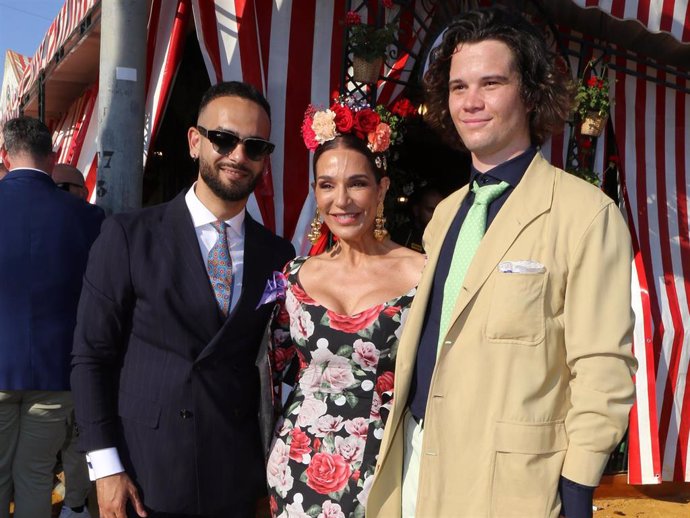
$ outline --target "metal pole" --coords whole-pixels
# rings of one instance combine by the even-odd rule
[[[149,2],[138,0],[102,0],[98,117],[99,130],[98,143],[98,156],[97,203],[104,208],[107,214],[125,211],[141,207],[142,199],[145,90],[146,37],[147,19]]]

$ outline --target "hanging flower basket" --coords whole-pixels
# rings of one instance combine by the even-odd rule
[[[603,132],[608,119],[608,115],[593,111],[588,113],[582,118],[581,130],[581,134],[596,137],[600,136]]]
[[[383,58],[381,57],[374,58],[373,61],[368,61],[359,56],[353,56],[353,79],[358,82],[367,83],[376,83],[379,77],[381,68],[383,63]]]

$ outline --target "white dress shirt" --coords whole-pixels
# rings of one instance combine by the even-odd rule
[[[230,304],[230,312],[235,307],[240,297],[242,288],[245,228],[245,209],[229,220],[225,220],[229,251],[232,263],[232,298]],[[196,182],[189,190],[185,197],[185,202],[190,213],[199,245],[202,258],[205,263],[208,255],[218,238],[218,233],[212,225],[217,219],[211,212],[198,198],[195,193]],[[88,452],[86,456],[90,479],[94,480],[125,471],[121,461],[116,447],[107,448]]]

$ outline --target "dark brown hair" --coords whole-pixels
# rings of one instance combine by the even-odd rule
[[[8,120],[3,127],[3,132],[4,144],[7,154],[12,155],[20,153],[27,153],[33,157],[42,159],[51,155],[53,151],[52,146],[52,138],[50,130],[45,124],[38,119],[25,116],[22,116]]]
[[[212,101],[221,97],[238,97],[255,102],[265,110],[270,122],[271,116],[271,110],[268,102],[261,92],[252,85],[248,83],[237,81],[227,81],[218,83],[212,86],[204,93],[200,102],[197,119],[206,106]]]
[[[426,120],[449,144],[460,148],[464,147],[455,128],[448,108],[449,86],[449,73],[452,56],[460,44],[481,42],[487,40],[497,40],[507,45],[513,53],[515,66],[520,76],[520,93],[522,101],[530,110],[529,128],[532,144],[541,145],[555,130],[560,129],[572,109],[574,100],[574,88],[570,79],[565,72],[556,67],[556,55],[548,49],[543,34],[517,12],[501,7],[468,11],[454,19],[447,28],[441,44],[432,51],[430,66],[424,77],[427,108]]]
[[[313,159],[313,169],[314,179],[316,179],[316,165],[318,160],[325,151],[336,149],[349,149],[360,153],[365,156],[378,184],[386,174],[386,170],[382,167],[377,167],[376,162],[377,157],[383,158],[383,154],[376,154],[371,151],[363,140],[352,134],[344,134],[339,136],[318,146],[314,152]]]

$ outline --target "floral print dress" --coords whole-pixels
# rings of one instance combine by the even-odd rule
[[[376,460],[393,396],[394,364],[400,333],[416,288],[403,295],[350,316],[338,314],[320,305],[306,294],[299,282],[298,273],[306,258],[302,257],[294,260],[286,266],[287,285],[285,301],[272,320],[273,346],[271,356],[274,373],[279,375],[297,354],[299,366],[294,389],[285,404],[282,419],[278,424],[268,462],[267,477],[272,515],[281,518],[363,518],[366,501],[373,478]]]

